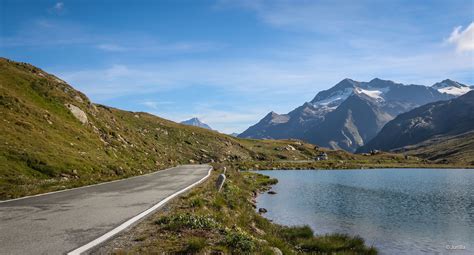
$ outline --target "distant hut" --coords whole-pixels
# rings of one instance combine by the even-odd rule
[[[328,160],[328,156],[326,152],[322,152],[315,158],[317,161]]]

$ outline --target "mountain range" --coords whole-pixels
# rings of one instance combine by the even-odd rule
[[[440,101],[424,105],[402,114],[386,124],[383,128],[372,140],[362,147],[358,149],[358,152],[367,152],[371,150],[382,150],[386,151],[395,150],[401,151],[412,150],[418,150],[417,154],[421,153],[421,148],[425,148],[451,140],[452,153],[444,153],[444,158],[450,154],[455,154],[461,151],[465,154],[467,147],[474,154],[474,90],[467,93],[456,98],[446,101]],[[462,147],[456,146],[452,146],[453,139],[465,140]],[[432,156],[434,160],[437,156]]]
[[[472,87],[447,79],[430,87],[412,84],[407,85],[377,78],[367,82],[361,82],[350,79],[344,79],[331,88],[318,93],[310,102],[306,102],[301,106],[286,114],[278,114],[272,111],[256,124],[250,127],[238,136],[242,138],[269,139],[283,139],[292,138],[299,139],[322,146],[334,149],[342,149],[353,152],[376,136],[385,124],[400,114],[411,110],[417,107],[433,102],[452,99],[473,89]]]
[[[195,117],[181,122],[179,123],[186,125],[199,127],[211,130],[213,129],[208,125],[199,120],[199,119]]]

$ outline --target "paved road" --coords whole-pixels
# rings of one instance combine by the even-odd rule
[[[63,254],[75,249],[93,240],[115,228],[124,222],[146,210],[176,192],[198,181],[206,176],[210,167],[206,165],[187,165],[156,172],[152,174],[136,177],[124,180],[76,189],[17,200],[0,202],[0,254]]]

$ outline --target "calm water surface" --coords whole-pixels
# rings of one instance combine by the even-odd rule
[[[474,170],[436,169],[373,169],[369,170],[295,170],[261,171],[258,172],[277,178],[280,182],[272,188],[277,195],[262,194],[257,198],[258,206],[269,209],[265,216],[277,223],[287,225],[309,225],[318,234],[338,232],[362,236],[369,245],[374,244],[382,254],[474,254]],[[448,248],[458,248],[453,250]]]

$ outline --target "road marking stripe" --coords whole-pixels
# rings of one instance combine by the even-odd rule
[[[127,228],[156,210],[162,206],[175,197],[201,183],[208,178],[211,174],[213,168],[210,165],[207,175],[202,178],[198,181],[176,192],[162,200],[150,208],[137,215],[123,223],[117,227],[96,239],[90,242],[67,253],[69,255],[79,255],[104,242]]]

